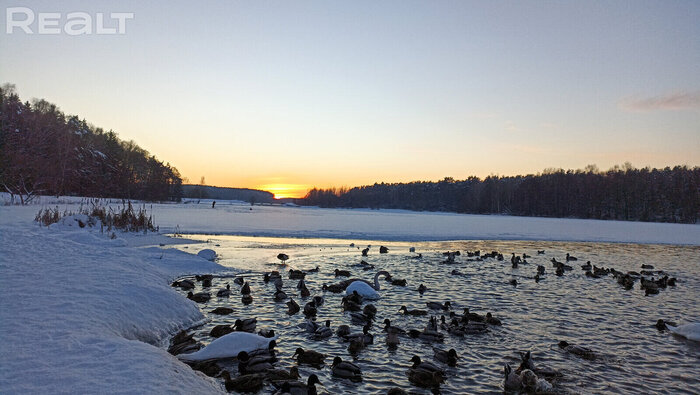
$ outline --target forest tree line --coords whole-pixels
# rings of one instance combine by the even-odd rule
[[[23,103],[15,92],[14,85],[5,84],[0,89],[0,190],[11,194],[23,203],[37,195],[73,195],[91,197],[110,197],[154,201],[177,200],[181,198],[182,179],[176,168],[162,162],[132,141],[122,141],[114,132],[95,127],[76,116],[64,114],[57,106],[42,99]]]
[[[519,176],[490,176],[484,179],[470,177],[464,180],[455,180],[449,177],[437,182],[384,183],[351,188],[312,189],[298,204],[328,207],[403,209],[422,211],[444,211],[475,214],[501,214],[525,216],[560,217],[665,222],[697,223],[700,213],[700,168],[683,166],[669,167],[661,169],[635,168],[627,162],[624,166],[616,166],[606,171],[599,171],[594,164],[582,170],[547,169],[542,174]]]

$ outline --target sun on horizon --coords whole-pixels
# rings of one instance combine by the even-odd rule
[[[302,198],[306,196],[307,192],[310,188],[306,185],[292,184],[267,184],[256,187],[256,189],[267,191],[273,193],[274,199],[295,198]]]

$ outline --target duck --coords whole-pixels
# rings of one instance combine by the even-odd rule
[[[343,336],[343,339],[347,341],[352,341],[358,339],[362,339],[365,345],[369,344],[373,344],[374,336],[369,333],[370,325],[368,324],[363,326],[363,330],[362,333],[358,333],[350,334]]]
[[[338,337],[342,337],[347,335],[350,334],[350,327],[347,325],[341,325],[337,327],[336,334]]]
[[[313,317],[317,315],[317,309],[316,305],[314,301],[309,301],[311,302],[306,303],[303,310],[304,315],[308,317]]]
[[[248,319],[236,319],[236,320],[233,326],[236,331],[254,333],[256,328],[257,322],[257,318],[250,318]]]
[[[507,392],[517,392],[521,390],[522,384],[522,380],[519,374],[517,374],[514,372],[509,364],[506,364],[504,368],[504,390]]]
[[[576,261],[579,259],[575,257],[570,255],[568,252],[566,255],[566,259],[567,263],[569,261]]]
[[[675,326],[668,322],[666,322],[667,329],[676,335],[684,337],[690,340],[696,341],[700,341],[700,323],[692,323],[684,324],[679,326]]]
[[[231,294],[230,285],[228,284],[227,283],[226,287],[217,291],[217,297],[229,297]]]
[[[250,353],[256,350],[263,349],[268,350],[271,342],[279,337],[267,338],[252,333],[235,331],[227,334],[216,339],[207,346],[193,353],[187,354],[181,354],[176,357],[185,361],[201,361],[219,359],[232,358],[237,356],[239,352],[244,351]]]
[[[241,276],[242,277],[236,277],[233,282],[238,285],[243,285],[245,281],[245,278]]]
[[[363,299],[361,295],[355,290],[354,292],[345,296],[341,299],[343,301],[347,300],[359,305],[361,305],[363,301]]]
[[[434,392],[439,394],[439,387],[442,382],[444,382],[444,375],[440,372],[434,372],[428,371],[421,369],[409,369],[408,374],[409,381],[414,384],[421,387],[438,389]]]
[[[258,331],[258,335],[261,336],[268,338],[271,338],[275,336],[275,331],[272,329],[260,329],[262,330]]]
[[[246,393],[251,392],[257,392],[262,389],[265,376],[264,374],[247,374],[239,376],[231,380],[230,374],[225,370],[221,374],[225,381],[225,387],[227,391],[232,392]]]
[[[404,329],[394,326],[391,325],[391,321],[387,317],[383,322],[385,325],[383,329],[385,331],[388,333],[402,334],[402,335],[407,333]]]
[[[190,290],[194,288],[195,286],[194,282],[188,279],[183,279],[185,280],[177,281],[173,282],[172,285],[174,287],[179,287],[183,290]]]
[[[349,271],[347,270],[343,270],[335,269],[334,274],[335,272],[335,277],[343,276],[344,277],[348,277],[351,275]]]
[[[464,308],[463,311],[463,315],[462,317],[463,321],[465,320],[477,322],[485,322],[486,318],[478,313],[474,313],[470,312],[469,308]]]
[[[587,261],[586,264],[582,265],[581,264],[581,269],[585,271],[589,271],[592,270],[592,265],[590,261]]]
[[[245,305],[251,304],[253,302],[253,298],[252,295],[248,294],[249,295],[243,295],[241,299],[242,303]]]
[[[325,284],[321,287],[323,291],[328,291],[334,293],[341,293],[346,290],[344,289],[346,288],[344,284],[343,283],[339,283],[337,284],[333,284],[329,285]]]
[[[292,358],[296,357],[297,363],[302,364],[306,364],[316,366],[323,364],[326,355],[309,349],[305,350],[299,346],[296,350],[292,357]]]
[[[284,265],[289,258],[289,256],[287,254],[281,253],[277,255],[277,259],[279,259]]]
[[[300,270],[291,269],[289,272],[289,278],[292,279],[304,279],[306,275],[306,273]]]
[[[363,349],[365,348],[365,344],[363,340],[363,338],[358,338],[351,340],[349,344],[347,349],[350,354],[354,355],[358,353]]]
[[[361,370],[358,366],[353,363],[343,361],[341,357],[336,356],[333,361],[331,369],[332,374],[335,376],[352,380],[353,381],[358,381],[362,379],[362,375]]]
[[[490,312],[487,312],[485,320],[485,322],[491,325],[500,326],[502,325],[501,320],[493,316]]]
[[[276,369],[272,369],[265,372],[265,378],[270,381],[275,382],[292,380],[300,378],[299,372],[297,366],[293,366],[288,370]]]
[[[561,340],[563,341],[559,341],[558,346],[567,352],[585,359],[589,359],[590,360],[595,359],[596,355],[591,349],[584,347],[576,345],[570,345],[567,341]]]
[[[423,294],[427,291],[428,288],[423,284],[420,284],[418,288],[418,292],[422,295]]]
[[[341,301],[341,305],[343,309],[343,311],[359,311],[362,309],[360,303],[357,303],[352,300],[348,299],[346,299]]]
[[[212,314],[223,315],[227,315],[232,313],[233,311],[233,309],[226,307],[219,307],[211,311]]]
[[[420,331],[413,329],[408,331],[409,336],[413,338],[418,338],[425,341],[432,342],[444,342],[444,335],[438,332],[429,330]]]
[[[426,302],[427,307],[431,309],[438,310],[445,310],[445,311],[449,310],[451,306],[449,301],[447,301],[443,304],[438,302]]]
[[[533,361],[530,350],[524,353],[520,352],[521,363],[516,372],[521,372],[528,369],[534,372],[540,376],[551,377],[555,377],[561,375],[557,371],[551,368],[542,366],[536,366]]]
[[[362,310],[365,315],[372,319],[376,316],[377,310],[377,308],[372,304],[368,304],[364,306],[363,310]]]
[[[458,357],[455,349],[451,349],[446,351],[440,349],[434,348],[434,357],[435,359],[452,367],[456,366],[456,364]]]
[[[241,294],[244,295],[248,295],[252,292],[251,291],[250,287],[249,282],[245,282],[241,289]]]
[[[379,276],[391,276],[387,271],[380,271],[375,274],[374,279],[374,286],[372,286],[366,282],[362,280],[358,280],[351,282],[346,289],[346,294],[351,294],[356,290],[363,298],[372,300],[379,299],[380,295],[378,291],[380,291],[380,285],[378,280]]]
[[[317,273],[321,270],[320,269],[318,265],[316,267],[311,269],[307,270],[307,273]]]
[[[400,307],[399,312],[402,312],[404,315],[421,316],[427,315],[427,311],[423,310],[408,310],[406,306],[404,305]]]
[[[396,348],[400,343],[399,336],[398,332],[387,332],[386,341],[388,347],[391,348]]]
[[[324,339],[332,336],[333,332],[330,327],[331,321],[327,319],[324,326],[318,326],[314,332],[313,337],[317,340]]]
[[[362,256],[364,257],[368,256],[369,248],[368,246],[367,248],[366,248],[362,250],[361,251]]]
[[[419,369],[431,372],[439,372],[444,374],[444,370],[441,369],[437,366],[429,362],[422,361],[420,357],[415,354],[410,360],[413,364],[410,369]]]
[[[541,255],[545,254],[545,250],[537,250],[537,254],[540,255]]]
[[[278,288],[277,288],[273,296],[275,301],[283,301],[287,299],[289,297],[288,296],[282,289]]]
[[[321,384],[316,374],[312,374],[308,377],[307,384],[302,383],[298,381],[284,381],[281,385],[279,393],[289,393],[295,395],[316,395],[317,393],[316,384]]]
[[[197,303],[205,303],[209,301],[211,297],[211,295],[207,292],[201,292],[194,294],[191,291],[187,293],[187,298]]]
[[[290,300],[286,303],[288,307],[288,311],[287,314],[291,315],[295,314],[300,311],[300,307],[297,302],[290,298]]]
[[[273,368],[272,362],[276,360],[276,358],[258,358],[254,361],[252,361],[248,353],[244,351],[238,352],[237,358],[239,362],[238,367],[239,373],[243,375],[253,373],[259,373],[264,372]]]
[[[545,266],[541,265],[538,265],[537,268],[537,274],[542,275],[546,274],[545,273]]]
[[[319,326],[316,322],[311,320],[312,319],[306,319],[304,322],[297,325],[300,329],[302,329],[306,332],[310,333],[314,333],[319,327]]]
[[[523,389],[528,393],[536,393],[534,394],[548,393],[552,392],[553,388],[549,382],[542,378],[538,377],[536,373],[531,370],[527,369],[520,372],[520,377]]]

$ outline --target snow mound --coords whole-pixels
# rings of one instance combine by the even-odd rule
[[[217,255],[215,251],[211,249],[203,249],[197,253],[198,256],[205,259],[209,261],[213,261],[216,259]]]
[[[219,383],[194,371],[165,350],[169,336],[181,329],[191,326],[204,318],[197,305],[178,294],[169,284],[176,277],[184,274],[221,271],[222,267],[174,249],[163,249],[153,246],[173,241],[161,235],[120,233],[117,243],[97,227],[89,228],[86,216],[71,216],[48,228],[36,226],[33,220],[34,210],[4,206],[0,211],[0,330],[2,340],[0,359],[0,387],[3,393],[202,393],[219,393],[223,391]],[[79,220],[87,225],[81,229]]]

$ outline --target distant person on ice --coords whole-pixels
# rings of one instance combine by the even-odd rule
[[[212,203],[212,208],[214,208],[216,203],[214,200]]]

